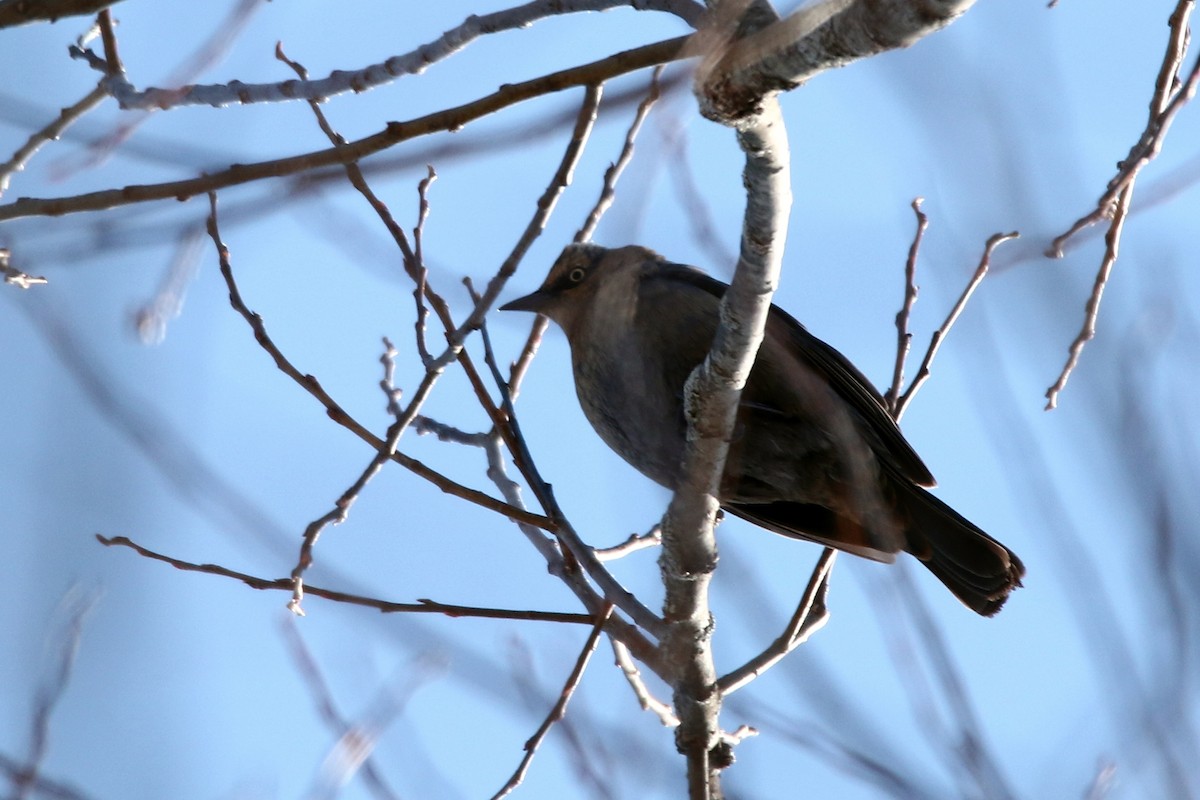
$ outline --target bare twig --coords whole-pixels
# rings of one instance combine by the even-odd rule
[[[575,665],[565,683],[558,700],[534,735],[524,744],[525,754],[516,770],[505,785],[493,796],[493,800],[498,800],[510,794],[522,781],[537,750],[552,726],[563,718],[568,704],[582,677],[584,671],[597,644],[605,623],[613,611],[612,604],[606,604],[598,618],[576,661]]]
[[[425,359],[425,374],[404,409],[389,399],[389,406],[394,409],[395,420],[389,427],[383,444],[356,480],[337,500],[331,510],[309,524],[304,533],[299,557],[292,574],[295,583],[293,597],[289,607],[295,613],[302,614],[303,576],[312,562],[312,552],[324,528],[344,521],[351,507],[367,484],[396,452],[401,438],[418,414],[444,370],[445,365],[459,356],[460,346],[457,350],[452,347],[441,359]],[[448,306],[441,296],[428,287],[421,259],[410,246],[403,230],[395,220],[387,206],[369,186],[358,164],[352,161],[344,166],[350,182],[370,204],[393,237],[402,254],[404,267],[417,284],[419,310],[423,307],[422,298],[428,297],[447,331],[454,331],[454,326]],[[309,104],[321,129],[335,147],[344,146],[345,140],[329,123],[317,101],[310,99]],[[421,234],[428,209],[426,191],[432,178],[432,173],[419,187],[419,207],[417,233]],[[290,66],[302,79],[307,73],[304,67],[284,54],[281,43],[276,44],[276,58]],[[464,352],[460,361],[479,392],[481,382],[475,375]],[[423,339],[423,320],[418,316],[418,335]],[[390,386],[384,388],[391,398],[395,398],[395,390]],[[481,398],[486,407],[489,403],[484,392]],[[385,354],[385,364],[391,363]]]
[[[369,481],[377,474],[384,464],[393,459],[397,452],[399,440],[432,387],[437,374],[427,373],[426,378],[418,388],[414,400],[389,428],[375,455],[353,483],[340,495],[329,511],[309,523],[303,535],[299,558],[292,572],[294,594],[288,606],[294,613],[303,615],[302,604],[304,589],[303,575],[312,563],[312,552],[324,529],[331,524],[335,525],[345,521],[351,508]],[[211,214],[208,220],[208,230],[218,252],[221,271],[226,281],[234,307],[244,307],[234,279],[228,249],[221,240],[218,224],[216,193],[209,193]]]
[[[991,236],[987,242],[981,259],[974,273],[940,328],[933,333],[931,341],[914,380],[892,406],[892,415],[898,422],[915,395],[930,376],[930,368],[942,343],[964,309],[971,296],[987,274],[990,264],[992,254],[996,247],[1003,242],[1018,238],[1018,232],[1004,234],[998,233]]]
[[[688,37],[676,37],[609,56],[587,64],[501,87],[498,91],[470,103],[436,112],[405,122],[391,122],[383,131],[345,145],[285,158],[232,166],[227,169],[191,179],[155,184],[130,186],[61,198],[22,198],[0,206],[0,221],[30,216],[53,215],[99,210],[152,200],[181,199],[227,187],[270,178],[276,178],[315,168],[349,164],[410,139],[436,132],[457,130],[471,122],[528,99],[575,87],[598,83],[617,76],[684,57],[682,49]]]
[[[984,794],[999,800],[1012,800],[1016,797],[1002,771],[990,752],[983,737],[983,726],[966,690],[962,672],[958,667],[943,635],[906,569],[892,571],[906,601],[902,605],[914,625],[922,653],[928,658],[937,684],[956,724],[945,755],[951,770],[962,771],[964,780],[973,784],[972,790],[964,788],[964,795]]]
[[[384,373],[380,382],[380,387],[384,394],[387,402],[386,406],[388,414],[395,418],[402,414],[400,403],[402,396],[402,391],[396,387],[394,382],[395,364],[395,359],[399,352],[389,338],[385,336],[381,338],[385,349],[380,358]]]
[[[908,328],[913,307],[917,299],[918,289],[916,282],[916,263],[923,237],[928,225],[928,218],[921,208],[924,199],[919,197],[912,201],[912,207],[917,219],[917,227],[907,258],[905,272],[905,292],[903,302],[895,320],[897,331],[897,350],[892,385],[884,396],[889,408],[894,408],[904,384],[904,367],[911,348],[912,335]]]
[[[422,598],[415,603],[392,602],[323,588],[306,583],[305,594],[337,602],[375,609],[383,613],[421,613],[440,614],[451,617],[523,620],[578,624],[594,624],[596,618],[588,614],[505,609],[448,604]],[[124,536],[108,537],[97,535],[97,541],[106,546],[122,546],[133,550],[144,557],[165,563],[179,570],[213,575],[237,580],[252,589],[263,591],[292,591],[291,578],[268,579],[239,572],[214,564],[199,564],[178,559],[150,550]]]
[[[270,337],[261,317],[249,309],[242,298],[228,262],[228,252],[222,243],[218,248],[219,255],[223,254],[222,269],[229,291],[231,304],[251,327],[257,342],[271,357],[278,368],[320,402],[331,419],[356,435],[377,451],[386,444],[345,411],[324,389],[315,377],[300,372],[282,352]],[[434,484],[443,491],[522,522],[547,530],[554,529],[554,523],[546,517],[515,507],[451,480],[414,459],[396,451],[391,459]]]
[[[76,121],[99,104],[108,94],[102,85],[98,85],[72,106],[62,109],[58,117],[43,128],[30,136],[24,145],[17,149],[11,158],[0,166],[0,197],[7,190],[13,174],[22,170],[32,157],[46,144],[57,139]]]
[[[825,603],[829,579],[837,554],[836,550],[826,547],[819,558],[796,610],[782,634],[768,648],[745,664],[722,677],[718,682],[722,694],[727,695],[743,687],[781,660],[823,626],[829,618]]]
[[[536,354],[549,323],[548,318],[542,315],[537,315],[532,325],[524,346],[520,354],[510,367],[510,376],[508,382],[510,396],[514,402],[519,394],[521,384]]]
[[[453,443],[482,448],[487,448],[497,435],[491,432],[482,432],[470,433],[423,415],[419,415],[414,419],[413,427],[419,435],[433,435],[440,441]]]
[[[1195,5],[1195,0],[1177,0],[1177,5],[1169,20],[1170,33],[1149,107],[1148,121],[1145,128],[1125,159],[1120,162],[1117,174],[1110,181],[1094,209],[1080,218],[1065,232],[1053,240],[1045,255],[1057,258],[1063,257],[1066,243],[1082,230],[1107,218],[1113,220],[1117,204],[1125,189],[1135,182],[1141,170],[1159,154],[1169,128],[1179,110],[1194,97],[1200,77],[1200,57],[1195,63],[1183,85],[1179,83],[1179,72],[1190,41],[1189,20]]]
[[[1185,81],[1180,85],[1179,73],[1190,42],[1189,20],[1196,0],[1179,0],[1169,20],[1170,34],[1150,104],[1146,127],[1092,211],[1080,218],[1065,232],[1053,240],[1046,254],[1052,257],[1063,257],[1066,243],[1079,232],[1105,219],[1110,220],[1105,236],[1105,250],[1085,308],[1085,314],[1081,329],[1069,347],[1067,360],[1055,381],[1046,392],[1046,410],[1054,409],[1087,343],[1094,338],[1103,293],[1118,257],[1123,227],[1130,210],[1134,185],[1142,169],[1159,154],[1169,128],[1179,110],[1194,97],[1200,84],[1200,56],[1196,59]]]
[[[631,534],[627,540],[617,545],[605,548],[593,548],[596,557],[602,561],[614,560],[643,549],[660,546],[662,537],[661,524],[655,524],[648,532],[641,534]]]
[[[697,28],[704,8],[693,0],[533,0],[516,7],[470,17],[434,40],[379,63],[352,70],[339,69],[320,79],[266,83],[246,83],[236,80],[225,84],[191,85],[172,89],[149,88],[139,91],[123,77],[109,82],[111,93],[124,109],[160,110],[183,106],[202,105],[216,107],[302,100],[321,102],[344,93],[361,93],[392,83],[403,76],[423,73],[432,65],[448,58],[483,36],[526,27],[548,17],[577,12],[600,11],[621,6],[631,6],[637,9],[672,13]],[[96,65],[83,51],[76,55]]]
[[[621,670],[632,688],[641,708],[656,715],[664,727],[675,727],[679,726],[679,721],[670,705],[656,698],[646,685],[627,647],[618,640],[610,637],[610,642],[613,650],[615,663]]]
[[[0,0],[0,29],[45,20],[54,22],[64,17],[85,15],[106,9],[120,0],[40,0],[34,3],[27,0]]]
[[[681,121],[668,131],[664,131],[664,144],[670,151],[667,168],[672,177],[675,190],[683,207],[683,215],[694,239],[707,254],[711,261],[724,267],[736,263],[736,254],[722,241],[715,223],[712,207],[698,187],[689,154],[689,142],[687,130]]]
[[[247,26],[256,7],[263,5],[263,0],[239,0],[215,26],[208,38],[167,79],[167,83],[178,86],[190,80],[223,58]],[[122,115],[120,124],[110,133],[97,139],[89,148],[89,154],[80,166],[91,167],[103,162],[134,134],[153,112],[171,106],[170,98],[179,94],[183,89],[163,89],[156,92],[161,103],[143,106],[140,113]],[[84,60],[94,68],[100,69],[106,76],[100,84],[114,99],[128,87],[126,73],[117,53],[116,37],[110,20],[105,20],[110,10],[104,9],[99,19],[105,56],[102,60],[80,46],[68,48],[72,57]]]
[[[583,225],[572,240],[577,243],[590,241],[601,218],[613,204],[616,184],[632,159],[635,141],[650,110],[659,98],[660,94],[659,80],[663,67],[660,65],[654,69],[647,95],[639,105],[625,137],[621,152],[615,162],[611,164],[605,172],[601,194]]]
[[[1133,188],[1129,184],[1119,195],[1112,211],[1112,220],[1105,234],[1105,252],[1085,306],[1085,317],[1081,328],[1069,347],[1067,359],[1055,382],[1044,393],[1047,400],[1045,411],[1057,408],[1059,394],[1064,390],[1071,375],[1077,365],[1085,345],[1095,337],[1099,311],[1104,291],[1118,257],[1120,242],[1124,224],[1129,212]]]

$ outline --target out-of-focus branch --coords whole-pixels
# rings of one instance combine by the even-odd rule
[[[178,200],[230,186],[290,175],[315,168],[353,163],[407,140],[437,132],[456,130],[474,121],[526,100],[575,87],[596,84],[620,75],[686,57],[682,47],[689,37],[685,35],[625,51],[579,66],[518,83],[504,85],[496,92],[466,104],[439,111],[405,122],[392,122],[381,132],[340,146],[275,160],[233,165],[225,170],[190,179],[156,184],[136,185],[61,198],[22,198],[0,206],[0,221],[30,216],[57,215],[106,209],[135,203],[168,199]]]
[[[1194,97],[1200,77],[1200,57],[1194,64],[1186,80],[1180,85],[1179,74],[1190,41],[1189,20],[1195,6],[1195,0],[1179,0],[1169,22],[1170,34],[1149,107],[1149,114],[1145,128],[1125,159],[1119,163],[1118,173],[1110,181],[1094,209],[1079,219],[1064,233],[1054,239],[1047,251],[1047,255],[1056,258],[1064,257],[1066,243],[1082,230],[1106,218],[1115,219],[1116,208],[1123,191],[1135,182],[1141,169],[1159,154],[1170,126],[1179,110]]]
[[[773,92],[791,90],[820,72],[889,50],[908,46],[951,23],[969,9],[976,0],[827,0],[803,7],[786,18],[709,53],[697,76],[697,90],[702,114],[725,123],[757,114],[764,97]]]
[[[315,657],[303,639],[293,620],[288,619],[281,627],[285,642],[294,663],[307,688],[319,715],[326,726],[341,742],[352,737],[360,741],[364,738],[364,731],[343,715],[338,708],[328,683]],[[377,800],[398,800],[399,796],[376,765],[371,752],[365,752],[357,762],[365,784]],[[378,737],[371,739],[372,750]],[[394,707],[398,704],[388,704]]]
[[[582,649],[571,672],[560,693],[559,698],[539,728],[524,746],[526,752],[515,772],[501,789],[494,795],[493,800],[498,800],[510,794],[522,781],[537,750],[552,726],[564,718],[567,706],[578,685],[594,651],[605,624],[613,609],[610,603],[603,610]]]
[[[35,791],[41,789],[42,778],[40,774],[48,752],[51,716],[64,695],[69,684],[82,636],[84,622],[98,599],[98,594],[75,587],[65,597],[61,614],[65,617],[61,628],[50,642],[58,648],[53,668],[45,675],[34,697],[30,736],[29,752],[25,764],[13,775],[14,800],[24,800],[35,796]]]

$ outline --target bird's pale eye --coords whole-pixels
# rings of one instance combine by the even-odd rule
[[[568,276],[569,280],[573,283],[578,283],[582,281],[586,275],[586,270],[580,267],[572,269]]]

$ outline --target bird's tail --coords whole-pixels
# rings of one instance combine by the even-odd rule
[[[924,489],[908,484],[900,490],[906,496],[904,505],[908,522],[906,550],[917,558],[968,607],[984,616],[992,616],[999,611],[1012,591],[1020,585],[1025,569],[1020,559],[1011,551]]]

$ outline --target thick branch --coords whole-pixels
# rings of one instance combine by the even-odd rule
[[[839,67],[891,49],[906,47],[953,22],[973,5],[975,0],[828,0],[801,8],[788,17],[740,39],[721,52],[711,54],[696,85],[703,114],[715,120],[728,122],[757,114],[766,93],[790,90],[824,70]]]
[[[685,405],[689,426],[682,480],[672,500],[664,522],[661,567],[666,588],[664,614],[669,628],[663,649],[673,676],[675,708],[680,720],[676,746],[688,757],[690,797],[709,797],[715,787],[717,771],[728,764],[729,753],[717,749],[722,743],[719,724],[720,698],[710,644],[713,624],[708,605],[708,585],[717,562],[714,528],[718,506],[715,496],[723,470],[739,399],[758,350],[780,269],[791,200],[788,147],[778,103],[770,98],[763,103],[764,113],[744,123],[737,134],[747,159],[744,177],[748,192],[740,259],[730,289],[725,293],[720,309],[721,323],[710,354],[690,377],[685,390]]]

